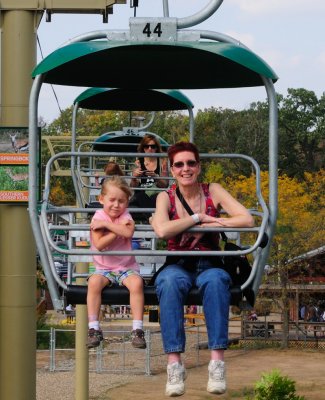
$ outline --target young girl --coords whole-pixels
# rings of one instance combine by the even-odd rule
[[[88,348],[98,347],[103,337],[99,324],[99,314],[101,302],[101,291],[105,286],[114,284],[123,285],[127,287],[130,293],[130,304],[133,316],[132,345],[137,348],[146,348],[146,344],[143,329],[143,316],[144,304],[143,281],[139,273],[139,267],[134,256],[128,255],[97,255],[93,257],[96,270],[88,279],[88,288],[87,301],[89,326],[88,337]],[[92,249],[102,251],[110,250],[113,251],[120,250],[124,251],[131,250],[131,241],[134,231],[134,222],[131,216],[127,211],[128,205],[132,192],[125,180],[119,176],[113,176],[103,180],[99,202],[103,205],[103,209],[97,210],[90,224]]]
[[[106,176],[106,177],[99,177],[98,173],[96,174],[95,175],[95,186],[98,187],[103,183],[103,182],[107,176],[114,176],[112,175],[124,176],[124,173],[121,168],[117,163],[112,161],[108,161],[108,162],[104,168],[104,172]]]

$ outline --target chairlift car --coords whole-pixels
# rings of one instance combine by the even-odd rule
[[[80,35],[52,53],[36,66],[32,74],[34,81],[30,98],[30,126],[29,207],[30,219],[51,295],[55,308],[62,309],[64,301],[58,294],[55,283],[58,282],[65,291],[68,303],[86,304],[87,287],[69,283],[63,285],[56,276],[51,253],[53,249],[77,258],[81,263],[84,256],[88,257],[99,252],[74,246],[73,241],[69,249],[57,249],[51,238],[50,232],[58,228],[47,221],[47,207],[50,188],[50,167],[57,158],[68,158],[102,156],[131,156],[126,152],[82,152],[77,150],[56,154],[47,162],[41,212],[37,213],[38,198],[37,161],[38,152],[37,107],[39,92],[43,83],[67,85],[98,87],[112,87],[130,90],[155,89],[196,89],[265,86],[269,108],[269,198],[267,207],[261,193],[259,165],[248,155],[234,154],[200,154],[201,159],[211,160],[220,158],[243,159],[251,163],[256,176],[256,192],[259,208],[250,212],[260,221],[255,228],[223,228],[223,232],[236,232],[240,235],[252,231],[257,239],[238,252],[218,250],[201,252],[201,255],[215,255],[224,256],[253,254],[254,260],[250,276],[243,285],[231,288],[231,303],[242,307],[253,306],[264,272],[277,219],[277,102],[273,84],[277,79],[276,74],[262,59],[235,39],[220,33],[202,30],[185,29],[202,22],[216,11],[222,1],[212,0],[204,9],[192,16],[184,18],[170,18],[166,6],[163,17],[131,18],[129,31],[97,31]],[[83,233],[89,231],[89,223],[77,220],[76,215],[88,213],[87,209],[75,207],[55,207],[54,213],[68,212],[71,217],[70,223],[65,228],[68,233],[78,230]],[[102,295],[102,304],[129,304],[128,290],[120,288],[104,288]],[[109,254],[133,254],[150,258],[169,255],[178,255],[166,250],[140,250],[129,252],[109,252]],[[154,287],[146,286],[145,291],[145,302],[149,305],[158,304]],[[192,288],[186,304],[202,304],[197,289]],[[150,225],[138,225],[135,232],[145,232],[147,237],[156,237]],[[243,293],[247,288],[253,294],[248,302]],[[194,256],[195,251],[186,251],[183,255]],[[203,228],[219,232],[222,228]]]
[[[189,129],[190,137],[194,138],[194,127],[193,104],[181,91],[177,90],[129,89],[105,88],[89,88],[80,94],[74,101],[71,143],[71,150],[76,151],[77,128],[76,123],[79,108],[91,110],[112,110],[127,111],[131,114],[135,111],[148,111],[152,113],[150,121],[146,124],[138,127],[132,126],[123,127],[122,130],[117,130],[103,133],[93,142],[83,142],[77,150],[82,152],[87,147],[97,152],[124,152],[136,153],[139,143],[146,134],[150,134],[156,137],[160,143],[163,150],[166,151],[169,145],[165,140],[155,133],[148,131],[148,129],[154,121],[155,111],[187,110],[189,115]],[[86,182],[83,177],[89,179],[89,172],[98,169],[98,158],[92,157],[89,161],[87,166],[82,173],[80,166],[80,157],[75,164],[75,158],[71,158],[71,172],[79,204],[82,205],[94,203],[94,194],[98,195],[98,190],[94,189],[93,185]],[[107,163],[108,158],[106,153],[105,158],[100,158],[101,162],[101,167]],[[90,199],[85,199],[85,193],[84,188],[88,188]],[[128,168],[123,165],[122,169],[129,173]],[[95,182],[93,176],[91,183]],[[130,163],[127,158],[126,162]]]

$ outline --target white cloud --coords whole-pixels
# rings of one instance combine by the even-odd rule
[[[321,52],[317,58],[317,62],[320,64],[321,68],[324,68],[325,66],[325,51],[324,51],[322,52]]]
[[[280,66],[283,66],[284,58],[285,58],[283,53],[279,51],[275,50],[270,50],[266,51],[266,50],[259,53],[260,57],[264,60],[271,66],[275,69]]]
[[[251,49],[254,47],[255,42],[253,34],[241,32],[230,31],[226,33],[228,35],[239,40],[240,42],[246,46]]]
[[[215,31],[224,33],[240,41],[267,62],[280,78],[276,85],[276,90],[285,94],[287,87],[301,87],[321,93],[325,90],[324,81],[325,53],[324,42],[325,30],[323,19],[325,12],[325,0],[224,0],[219,10],[212,16],[197,27],[190,28]],[[54,15],[51,23],[47,23],[43,20],[38,31],[45,56],[55,49],[69,38],[75,37],[79,34],[96,30],[103,30],[128,29],[128,19],[133,13],[128,4],[114,6],[114,14],[110,16],[108,24],[103,24],[100,15]],[[247,107],[252,101],[265,100],[265,88],[252,88],[238,91],[226,90],[192,91],[189,96],[197,108],[213,106],[219,106],[239,108]],[[211,0],[174,0],[169,2],[170,15],[180,18],[192,15],[206,6]],[[41,93],[40,112],[47,120],[57,117],[59,112],[52,91],[48,88],[46,93]],[[141,0],[137,16],[162,16],[162,6],[160,0]],[[61,108],[69,107],[82,89],[56,87]]]
[[[307,13],[310,11],[314,13],[317,8],[318,12],[325,11],[325,0],[308,0],[310,1],[302,0],[230,0],[228,1],[238,7],[243,11],[255,16],[269,13],[273,13],[290,12],[291,14],[302,13]]]
[[[290,56],[287,61],[287,65],[290,67],[299,67],[303,62],[303,56],[299,54],[295,54],[295,55]]]
[[[262,51],[260,55],[264,60],[275,68],[284,68],[288,69],[300,67],[304,63],[304,59],[302,55],[300,54],[296,54],[288,55],[288,54],[281,51],[274,50],[270,50],[268,51]]]

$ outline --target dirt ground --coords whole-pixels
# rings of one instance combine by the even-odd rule
[[[324,372],[325,360],[325,353],[312,350],[269,350],[227,350],[226,355],[227,376],[228,392],[223,395],[212,395],[206,392],[207,376],[207,365],[188,370],[188,375],[186,383],[186,393],[181,398],[185,400],[234,399],[245,399],[245,393],[254,386],[255,382],[260,379],[262,372],[269,372],[273,369],[279,369],[282,375],[286,375],[295,381],[298,395],[305,396],[306,400],[325,400],[325,376]],[[164,392],[166,377],[165,372],[152,376],[140,376],[134,381],[109,390],[98,397],[90,397],[95,400],[129,400],[155,400],[166,399]]]
[[[227,350],[225,354],[227,383],[228,389],[226,394],[218,396],[209,394],[206,389],[208,375],[207,368],[209,357],[209,350],[200,350],[200,362],[202,366],[194,368],[187,368],[186,393],[179,399],[190,400],[208,400],[212,399],[245,400],[245,394],[252,390],[256,382],[260,379],[263,372],[269,373],[274,369],[280,370],[282,376],[287,376],[296,382],[297,395],[304,396],[306,400],[325,400],[325,350],[309,349],[300,350],[294,349],[287,350],[269,349],[249,350]],[[89,400],[166,400],[165,392],[166,376],[165,367],[160,372],[150,376],[140,375],[111,374],[105,373],[98,374],[94,373],[89,373]],[[40,363],[38,367],[37,378],[37,400],[75,400],[74,379],[75,381],[74,371],[64,372],[47,372]],[[37,357],[39,363],[44,356],[48,364],[48,356],[41,353]],[[126,325],[131,324],[129,320],[122,322]],[[120,319],[117,326],[121,326]]]
[[[260,378],[263,371],[268,373],[275,369],[280,370],[282,376],[286,376],[295,381],[297,395],[304,396],[306,400],[325,400],[325,376],[324,372],[325,360],[325,352],[314,350],[292,350],[265,349],[261,350],[226,350],[226,372],[228,389],[226,394],[218,396],[209,394],[206,390],[207,378],[207,368],[209,356],[208,350],[200,351],[200,360],[205,364],[199,367],[187,368],[186,393],[180,398],[185,400],[236,399],[245,400],[245,395],[252,392],[254,385]],[[162,372],[150,376],[101,373],[90,372],[89,376],[89,400],[159,400],[166,399],[165,394],[166,373],[162,369]],[[37,373],[37,400],[70,400],[75,399],[75,378],[74,371],[66,372],[50,372],[39,369]]]

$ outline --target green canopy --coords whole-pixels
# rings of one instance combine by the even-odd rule
[[[159,42],[153,43],[141,42],[117,41],[95,40],[97,41],[77,42],[60,48],[52,53],[36,66],[32,74],[33,78],[42,73],[45,83],[78,86],[101,87],[112,87],[133,89],[150,88],[166,89],[173,88],[187,89],[222,88],[260,86],[264,84],[260,75],[276,81],[277,77],[271,68],[259,57],[249,50],[238,45],[226,43],[208,41],[196,42]]]
[[[126,89],[104,88],[89,88],[83,92],[75,99],[74,104],[78,103],[79,107],[87,109],[98,110],[110,110],[133,111],[156,111],[179,110],[186,110],[194,107],[191,101],[183,94],[179,91],[175,90],[162,90],[140,89]]]
[[[164,139],[157,135],[150,132],[138,132],[135,134],[131,134],[127,135],[123,132],[116,131],[118,132],[109,132],[102,135],[96,139],[93,145],[93,149],[97,151],[125,152],[136,152],[138,146],[142,139],[145,134],[149,133],[153,135],[157,138],[161,145],[163,150],[166,151],[169,145]]]

